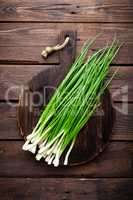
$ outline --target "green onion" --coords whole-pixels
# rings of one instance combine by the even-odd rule
[[[63,154],[65,156],[64,165],[68,165],[69,157],[75,143],[77,137],[80,131],[94,113],[96,109],[100,104],[101,95],[102,95],[109,84],[113,77],[107,82],[105,82],[105,78],[109,72],[109,66],[115,56],[120,48],[116,40],[113,41],[111,45],[108,45],[94,53],[86,62],[84,61],[89,49],[97,37],[97,36],[86,42],[82,49],[80,54],[70,68],[68,73],[62,82],[58,87],[48,104],[43,110],[35,127],[30,135],[28,135],[25,143],[23,146],[23,150],[27,150],[33,152],[31,153],[36,153],[36,160],[41,160],[39,159],[44,158],[49,165],[52,164],[56,167],[60,164],[60,159]]]

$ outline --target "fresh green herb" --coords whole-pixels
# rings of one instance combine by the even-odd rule
[[[97,107],[99,106],[101,97],[111,80],[105,83],[105,79],[109,71],[109,65],[119,50],[119,46],[115,39],[111,45],[107,45],[105,48],[101,49],[96,52],[84,63],[85,58],[91,45],[92,45],[96,38],[93,38],[85,44],[79,56],[72,65],[68,73],[65,78],[59,86],[50,101],[46,107],[43,111],[36,125],[31,134],[27,136],[27,140],[23,146],[23,150],[28,150],[35,154],[37,150],[36,159],[39,160],[43,157],[49,165],[52,164],[57,167],[60,162],[60,158],[64,152],[67,152],[64,161],[64,165],[68,165],[68,159],[72,149],[75,143],[77,136],[82,128],[87,122],[94,113]]]

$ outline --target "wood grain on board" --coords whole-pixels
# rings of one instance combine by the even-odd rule
[[[89,38],[96,35],[97,33],[101,33],[100,37],[99,37],[95,43],[91,48],[90,53],[104,46],[106,46],[107,42],[112,41],[115,35],[118,40],[120,44],[123,44],[117,56],[112,63],[117,64],[129,64],[133,63],[132,49],[133,47],[133,28],[130,23],[126,24],[120,23],[117,24],[113,23],[110,24],[106,23],[101,24],[95,23],[88,24],[76,23],[45,23],[47,24],[39,23],[2,23],[0,27],[0,62],[6,64],[11,64],[15,63],[20,64],[36,64],[55,63],[59,63],[60,61],[58,56],[58,52],[50,56],[46,60],[41,57],[41,52],[43,48],[50,45],[54,45],[58,43],[58,36],[62,30],[77,30],[77,53],[78,55],[84,42]]]
[[[45,0],[46,1],[40,0],[41,1],[32,0],[28,1],[24,0],[21,1],[17,0],[9,1],[11,0],[2,0],[0,4],[0,21],[28,21],[57,22],[133,22],[133,4],[132,0],[123,0],[119,1],[111,0],[108,1],[104,0],[101,1],[97,0],[72,0],[74,1],[68,0],[51,0],[53,1]]]

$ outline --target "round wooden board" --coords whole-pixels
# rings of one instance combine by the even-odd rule
[[[84,127],[80,132],[77,139],[74,147],[69,158],[69,166],[74,165],[81,164],[90,161],[102,152],[106,146],[108,144],[114,120],[114,112],[111,98],[110,94],[108,90],[106,90],[101,100],[101,106],[97,110],[93,116]],[[47,104],[53,93],[55,88],[64,77],[58,76],[59,72],[61,73],[62,68],[58,66],[53,68],[48,68],[43,71],[32,78],[25,88],[20,96],[19,100],[18,113],[18,123],[21,135],[25,138],[29,134],[30,134],[32,130],[35,125],[39,115],[45,102]],[[38,93],[41,94],[41,103],[38,97]],[[60,163],[62,166],[63,159],[63,155]],[[45,87],[45,92],[43,91]]]

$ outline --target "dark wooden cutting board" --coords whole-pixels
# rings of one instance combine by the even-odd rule
[[[75,57],[76,43],[76,32],[72,31],[65,31],[60,33],[59,39],[59,43],[63,42],[66,36],[70,36],[70,40],[68,44],[60,53],[60,65],[51,67],[44,68],[44,70],[32,78],[25,86],[22,93],[20,94],[18,110],[18,124],[20,131],[21,135],[25,138],[29,134],[30,134],[36,123],[39,115],[44,105],[44,101],[47,104],[49,101],[54,91],[54,90],[65,76],[69,69],[69,67],[73,61]],[[78,136],[77,140],[69,158],[69,165],[75,165],[84,163],[89,161],[93,159],[103,151],[109,142],[109,138],[111,133],[115,115],[114,112],[111,97],[109,91],[110,90],[106,90],[101,100],[101,104],[93,116],[83,128],[80,132]],[[38,98],[38,91],[42,97],[42,101],[38,104],[39,99]],[[44,92],[44,88],[48,88]]]

